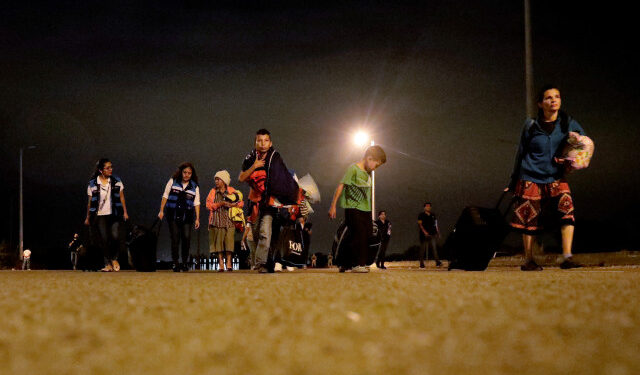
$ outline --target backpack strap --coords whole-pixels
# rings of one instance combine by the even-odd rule
[[[528,147],[530,142],[534,135],[534,127],[536,120],[532,118],[529,118],[526,122],[525,126],[527,130],[525,130],[527,135],[526,138],[526,142],[524,146],[523,144],[525,151]]]
[[[572,120],[571,116],[570,116],[565,112],[560,110],[559,114],[560,120],[561,130],[564,134],[568,133],[569,129],[569,124]]]

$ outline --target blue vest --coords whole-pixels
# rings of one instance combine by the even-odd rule
[[[173,185],[171,187],[165,208],[168,220],[176,220],[186,222],[192,222],[194,217],[194,203],[197,185],[194,181],[190,180],[186,188],[183,188],[182,181],[174,179]]]
[[[110,178],[111,192],[111,197],[112,215],[119,217],[123,217],[123,211],[122,204],[120,200],[120,187],[115,185],[119,182],[121,182],[120,178],[112,175]],[[89,212],[92,217],[96,215],[98,211],[100,202],[100,188],[97,179],[100,177],[97,177],[89,181],[89,186],[91,190],[91,199],[90,208]]]

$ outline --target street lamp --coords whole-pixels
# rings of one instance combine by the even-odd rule
[[[369,143],[371,147],[374,145],[374,141],[370,138],[369,134],[363,131],[359,131],[354,134],[353,140],[356,145],[361,148],[365,146]],[[372,220],[375,220],[375,171],[371,171],[372,187],[372,201],[371,205],[372,211]]]
[[[24,147],[20,147],[19,158],[19,220],[19,256],[21,260],[23,258],[24,242],[23,223],[24,219],[23,206],[23,157]],[[26,147],[27,150],[31,149],[35,149],[37,147],[32,145]]]

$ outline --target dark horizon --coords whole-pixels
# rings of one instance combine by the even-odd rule
[[[15,5],[3,9],[0,45],[3,91],[0,97],[2,194],[10,200],[0,220],[0,239],[17,246],[18,147],[35,144],[39,147],[25,152],[25,245],[37,254],[65,248],[75,230],[81,226],[86,207],[86,184],[96,159],[108,156],[114,163],[114,173],[123,178],[130,215],[134,223],[150,225],[158,211],[164,185],[179,163],[188,160],[196,164],[204,197],[213,184],[213,174],[220,169],[230,170],[233,186],[248,192],[247,186],[235,182],[243,159],[250,150],[256,129],[267,127],[286,163],[301,176],[309,172],[321,187],[322,204],[314,206],[312,251],[328,252],[338,222],[329,222],[326,215],[333,191],[347,166],[358,159],[362,153],[351,145],[350,134],[365,125],[387,152],[389,162],[376,172],[376,209],[386,209],[394,229],[388,253],[400,253],[418,242],[415,223],[423,201],[431,200],[439,217],[443,241],[466,205],[492,206],[507,183],[525,114],[522,3],[505,1],[457,4],[439,0],[422,4],[374,4],[357,1],[322,7],[308,7],[286,2],[260,7],[251,6],[157,3],[153,6],[121,4],[65,4]],[[637,60],[631,53],[635,35],[630,10],[614,4],[604,9],[592,4],[569,4],[544,1],[532,3],[535,87],[552,81],[562,88],[563,109],[577,119],[597,146],[591,166],[570,176],[576,207],[576,252],[639,247],[635,235],[638,181],[638,129]],[[160,258],[169,259],[166,227],[161,236]],[[201,249],[206,250],[206,231],[201,231]]]

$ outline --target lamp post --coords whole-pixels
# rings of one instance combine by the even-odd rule
[[[24,223],[23,200],[23,159],[24,147],[20,147],[19,158],[19,256],[21,260],[23,258],[24,244]],[[27,146],[26,148],[27,150],[36,148],[36,146]]]
[[[370,139],[369,135],[363,131],[358,131],[354,136],[354,143],[360,147],[362,147],[368,143],[372,146],[375,144],[373,139]],[[376,220],[375,211],[375,171],[371,171],[372,191],[372,201],[371,205],[372,211],[372,220]]]
[[[534,116],[535,115],[533,79],[534,79],[533,70],[532,43],[530,0],[524,0],[525,48],[525,66],[526,100],[526,117]]]

